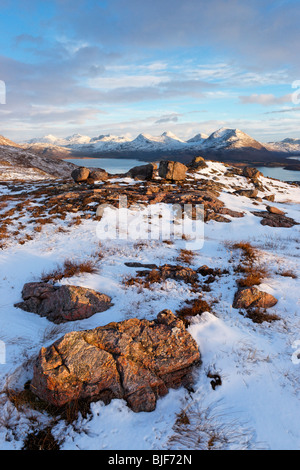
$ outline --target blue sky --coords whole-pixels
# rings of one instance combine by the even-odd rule
[[[221,127],[237,127],[264,142],[291,137],[300,138],[299,126],[300,106],[292,100],[293,82],[300,79],[299,45],[300,2],[288,0],[252,0],[248,2],[241,0],[154,0],[149,1],[133,0],[86,1],[76,0],[37,1],[33,0],[0,0],[0,79],[6,83],[6,104],[0,104],[1,134],[18,141],[50,134],[62,136],[78,133],[94,136],[105,133],[136,135],[145,132],[157,135],[169,129],[183,139],[201,132],[208,134]]]

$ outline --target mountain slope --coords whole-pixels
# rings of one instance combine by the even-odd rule
[[[204,142],[203,147],[207,149],[218,150],[228,150],[245,149],[266,150],[266,147],[262,144],[245,133],[237,129],[222,128],[210,135]]]
[[[73,169],[77,167],[76,165],[58,159],[40,155],[25,149],[2,136],[0,138],[0,180],[23,179],[40,179],[52,177],[60,177],[65,178],[69,177]]]

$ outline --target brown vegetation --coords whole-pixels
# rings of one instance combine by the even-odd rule
[[[62,267],[58,267],[54,270],[49,273],[43,273],[41,279],[44,282],[50,282],[48,281],[54,282],[58,281],[64,278],[69,278],[82,273],[96,273],[97,269],[92,261],[77,261],[65,260]]]

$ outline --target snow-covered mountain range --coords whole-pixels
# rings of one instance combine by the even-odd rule
[[[237,151],[255,151],[287,153],[300,153],[300,139],[286,139],[280,142],[262,143],[256,140],[239,129],[220,128],[209,136],[203,133],[199,133],[188,140],[184,141],[171,132],[165,132],[159,136],[154,136],[145,133],[139,134],[136,138],[132,139],[126,136],[106,135],[100,135],[97,137],[90,137],[85,135],[77,134],[64,138],[48,135],[44,137],[29,140],[21,145],[25,148],[30,149],[39,153],[56,153],[61,156],[65,154],[86,152],[90,154],[97,153],[109,153],[113,152],[117,153],[152,152],[167,152],[194,151],[207,153]]]

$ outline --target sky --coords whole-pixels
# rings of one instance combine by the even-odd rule
[[[140,132],[158,135],[168,130],[185,140],[201,132],[208,134],[222,127],[239,128],[262,142],[277,141],[289,137],[300,138],[299,124],[300,114],[300,72],[299,49],[300,0],[204,0],[144,0],[43,0],[0,0],[0,134],[18,142],[50,134],[63,137],[77,133],[93,137],[103,134],[127,135],[135,138]]]

